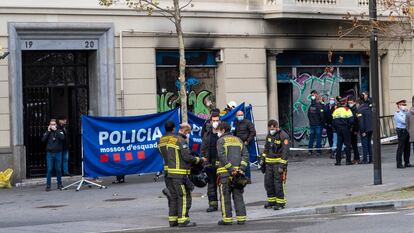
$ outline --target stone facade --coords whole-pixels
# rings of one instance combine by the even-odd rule
[[[216,75],[216,99],[217,107],[222,108],[231,100],[252,104],[259,137],[266,135],[266,123],[269,118],[278,118],[278,106],[277,93],[276,71],[278,67],[277,54],[289,51],[307,52],[312,51],[326,52],[329,50],[345,52],[367,52],[367,43],[350,46],[356,39],[337,40],[337,29],[341,23],[341,11],[334,5],[344,2],[348,5],[341,8],[352,7],[352,12],[365,11],[366,6],[355,0],[355,4],[349,5],[350,1],[330,1],[331,5],[321,6],[302,1],[301,9],[309,12],[284,12],[284,9],[296,9],[294,0],[258,1],[227,0],[223,1],[214,0],[204,1],[194,1],[195,6],[184,13],[183,27],[186,34],[185,40],[186,48],[190,50],[210,50],[222,53],[224,59],[215,66]],[[158,50],[177,49],[177,41],[173,33],[174,29],[170,22],[156,13],[151,17],[120,6],[108,8],[100,7],[97,0],[81,0],[58,2],[50,0],[42,1],[41,5],[28,0],[21,1],[3,1],[0,5],[0,38],[0,44],[7,51],[13,52],[16,41],[9,27],[15,23],[28,23],[26,36],[40,24],[46,25],[48,32],[43,35],[57,35],[56,39],[64,39],[63,33],[59,37],[59,31],[63,26],[68,32],[80,27],[87,34],[93,34],[100,25],[111,25],[110,30],[105,34],[108,40],[105,48],[97,59],[108,58],[97,63],[96,84],[102,82],[102,66],[109,73],[108,78],[100,87],[113,89],[115,93],[108,96],[104,92],[89,101],[97,107],[105,98],[106,110],[93,109],[92,115],[122,115],[122,97],[124,97],[124,115],[138,115],[157,112],[157,76],[156,56]],[[22,139],[21,118],[13,114],[22,114],[18,104],[18,83],[21,61],[12,54],[0,62],[0,170],[10,167],[16,168],[16,181],[26,177],[24,146]],[[412,41],[406,41],[403,52],[396,42],[382,53],[380,65],[381,70],[382,106],[382,115],[390,115],[394,110],[396,100],[404,98],[410,101],[414,90]],[[120,36],[122,32],[124,96],[121,95]],[[330,14],[330,8],[335,9],[334,14]]]

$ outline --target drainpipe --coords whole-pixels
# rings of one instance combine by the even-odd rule
[[[120,30],[120,91],[121,111],[121,115],[124,116],[125,116],[125,103],[124,86],[124,81],[123,56],[123,32],[128,32],[133,33],[133,30]]]

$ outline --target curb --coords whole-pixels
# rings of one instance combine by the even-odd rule
[[[334,205],[325,205],[313,207],[290,208],[278,211],[268,215],[259,214],[258,212],[252,216],[251,220],[257,220],[261,218],[284,217],[311,215],[336,214],[352,213],[372,209],[393,209],[410,207],[414,206],[414,198],[410,199],[394,200],[354,203]]]

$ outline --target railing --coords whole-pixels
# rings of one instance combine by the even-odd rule
[[[356,15],[363,13],[367,14],[368,10],[369,0],[264,0],[264,10],[265,14],[267,14],[266,18],[273,18],[289,16],[294,17],[297,15],[308,15],[313,18],[314,16],[308,14],[318,14],[322,18],[326,17],[333,18],[341,18],[348,13]]]
[[[395,126],[392,114],[388,116],[381,116],[379,117],[380,121],[380,135],[381,139],[389,138],[397,135]]]

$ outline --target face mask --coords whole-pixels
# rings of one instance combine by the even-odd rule
[[[329,103],[330,105],[334,105],[335,103],[335,101],[334,100],[330,100]]]
[[[213,122],[212,125],[214,129],[218,129],[217,128],[219,124],[219,122]]]
[[[242,121],[244,118],[244,116],[237,116],[237,120],[240,121]]]
[[[217,135],[219,137],[221,137],[223,134],[224,133],[218,132]]]
[[[406,106],[401,106],[400,109],[404,111],[408,109],[407,108]]]
[[[186,134],[186,137],[189,138],[190,138],[190,134]]]
[[[317,99],[315,98],[317,97],[312,95],[311,98],[313,100]]]
[[[273,135],[276,133],[276,130],[270,130],[270,134]]]
[[[349,108],[350,106],[351,108],[355,105],[353,104],[349,104]]]

